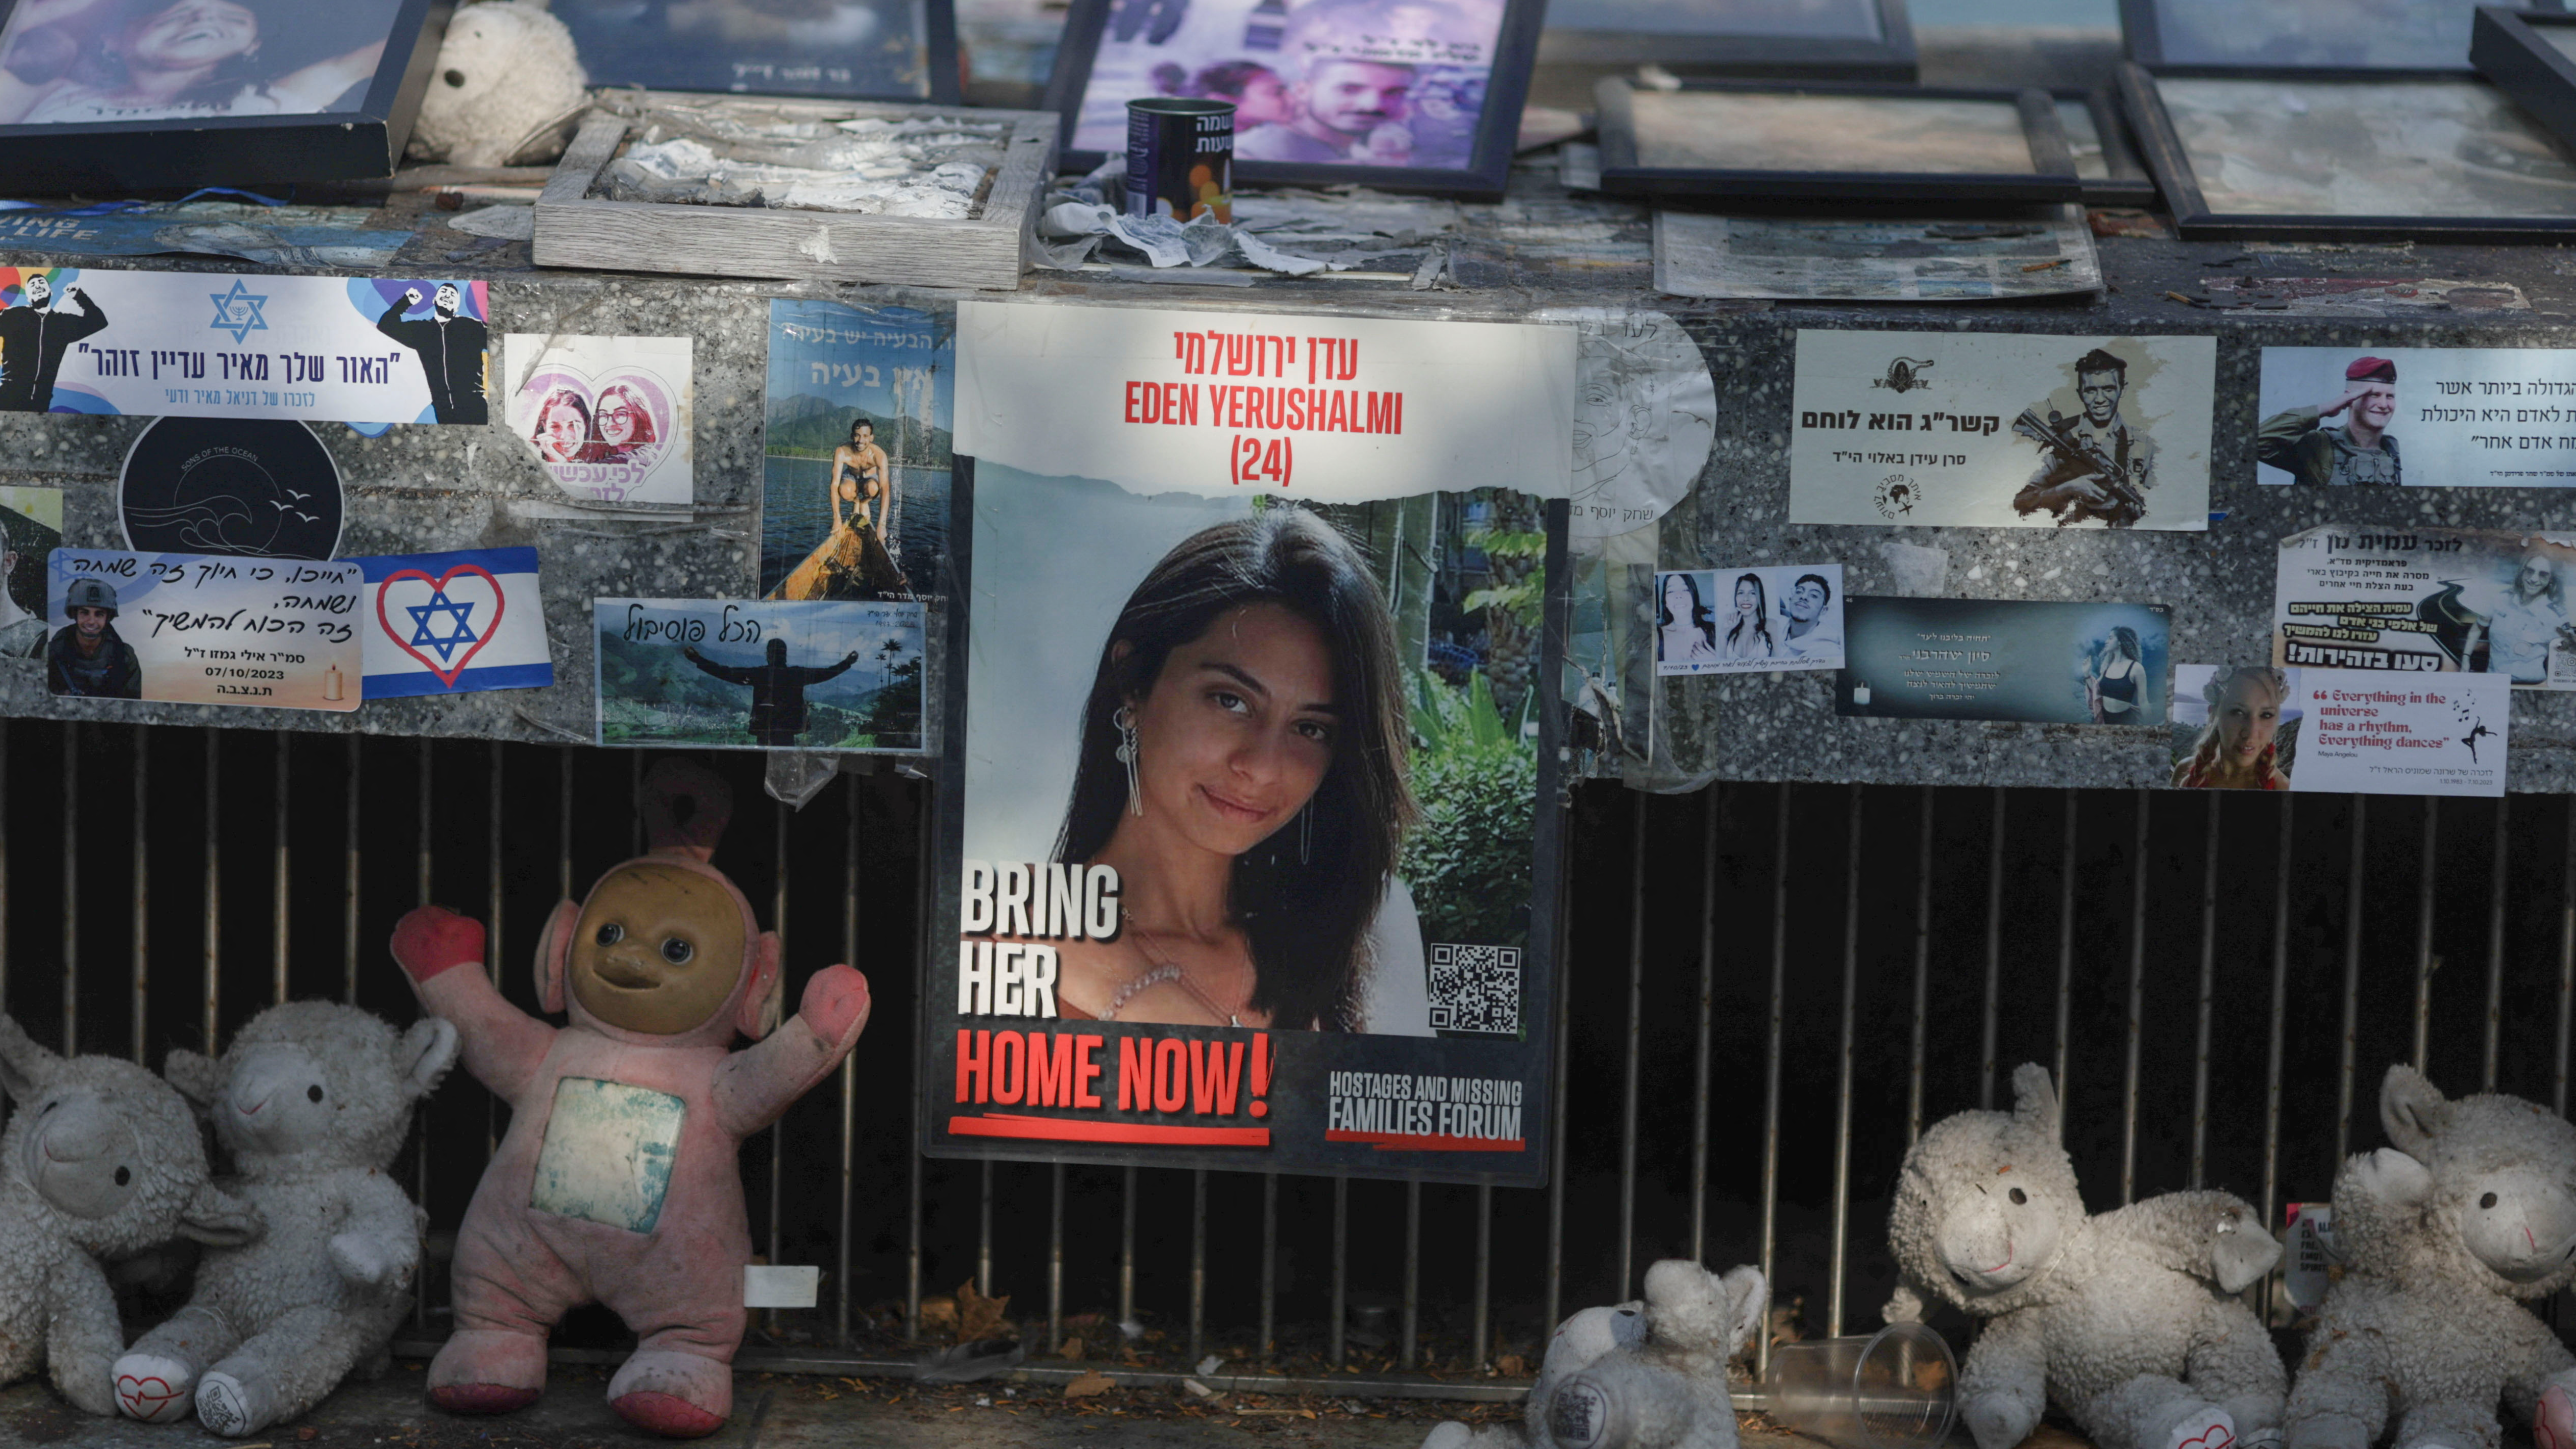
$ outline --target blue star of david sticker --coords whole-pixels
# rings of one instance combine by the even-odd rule
[[[479,638],[469,627],[469,616],[475,605],[471,602],[455,603],[441,589],[433,592],[430,602],[421,606],[404,606],[415,622],[415,632],[409,642],[415,646],[425,645],[437,650],[443,664],[451,659],[456,648],[476,643]],[[452,617],[452,632],[443,635],[432,632],[432,616],[444,614]]]
[[[237,277],[228,292],[209,294],[216,312],[210,329],[231,331],[237,344],[243,342],[249,330],[268,330],[263,315],[264,304],[269,298],[267,294],[250,294]]]

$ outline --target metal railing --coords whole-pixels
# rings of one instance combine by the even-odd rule
[[[870,974],[875,1018],[848,1064],[742,1155],[759,1247],[769,1261],[826,1265],[824,1307],[761,1315],[746,1367],[904,1373],[942,1289],[1009,1295],[1041,1379],[1081,1370],[1035,1363],[1079,1336],[1090,1358],[1141,1343],[1130,1380],[1178,1379],[1211,1351],[1230,1362],[1212,1386],[1458,1397],[1510,1396],[1566,1311],[1629,1296],[1656,1257],[1762,1263],[1796,1332],[1822,1336],[1870,1326],[1893,1278],[1881,1224],[1897,1160],[1929,1119],[1996,1101],[2015,1062],[2050,1064],[2066,1106],[2066,1139],[2096,1208],[2201,1183],[2237,1190],[2277,1223],[2284,1199],[2323,1195],[2343,1153],[2377,1141],[2371,1103],[2387,1062],[2412,1061],[2453,1094],[2496,1087],[2565,1109],[2576,964],[2576,815],[2561,798],[2478,801],[1732,784],[1670,799],[1589,784],[1576,793],[1556,1105],[1566,1123],[1545,1189],[925,1159],[917,1151],[913,967],[937,933],[921,914],[935,785],[892,771],[844,777],[800,813],[761,794],[756,755],[723,754],[738,810],[718,858],[785,937],[790,1002],[813,969],[846,959]],[[546,910],[640,847],[631,751],[0,720],[0,998],[39,1039],[148,1061],[177,1045],[210,1050],[271,1001],[330,996],[406,1021],[415,1008],[382,945],[403,910],[437,899],[491,925],[489,967],[510,998],[534,1010],[527,961]],[[455,1226],[503,1123],[503,1108],[459,1072],[426,1108],[409,1163],[435,1232]],[[572,1320],[559,1341],[573,1358],[615,1351],[615,1325]],[[443,1330],[443,1285],[431,1280],[412,1347]]]

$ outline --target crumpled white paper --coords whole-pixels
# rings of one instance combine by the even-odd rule
[[[1155,268],[1245,266],[1292,276],[1347,269],[1347,265],[1288,253],[1240,226],[1202,216],[1184,224],[1168,216],[1132,217],[1123,213],[1125,158],[1118,155],[1076,182],[1049,194],[1035,228],[1042,264],[1055,269],[1076,270],[1112,238],[1141,253]]]

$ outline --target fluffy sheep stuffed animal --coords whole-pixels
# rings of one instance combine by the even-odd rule
[[[310,1410],[356,1366],[376,1362],[411,1304],[409,1291],[420,1259],[421,1216],[387,1169],[407,1135],[415,1104],[432,1091],[457,1057],[457,1035],[451,1023],[429,1018],[402,1032],[356,1006],[302,1001],[273,1007],[243,1026],[220,1063],[185,1049],[168,1054],[164,1075],[210,1114],[235,1173],[224,1185],[256,1206],[271,1229],[260,1242],[206,1255],[189,1305],[139,1340],[115,1365],[119,1409],[151,1423],[177,1420],[193,1406],[205,1427],[236,1438]]]
[[[411,158],[474,166],[503,166],[546,130],[558,127],[585,104],[584,75],[571,34],[564,23],[530,0],[492,0],[459,8],[451,19],[406,149]]]
[[[0,1088],[19,1105],[0,1141],[0,1383],[12,1382],[46,1364],[57,1388],[78,1408],[103,1416],[117,1412],[113,1366],[124,1344],[117,1308],[98,1258],[135,1253],[182,1236],[222,1247],[248,1242],[261,1231],[256,1210],[212,1186],[197,1123],[178,1091],[137,1064],[102,1056],[62,1057],[33,1043],[11,1018],[0,1016]]]
[[[2334,1230],[2346,1269],[2322,1301],[2317,1328],[2288,1408],[2290,1449],[2364,1449],[2378,1441],[2414,1449],[2494,1449],[2501,1439],[2498,1402],[2537,1422],[2541,1449],[2566,1449],[2576,1438],[2569,1394],[2576,1389],[2576,1358],[2522,1302],[2543,1299],[2576,1279],[2576,1127],[2534,1103],[2492,1093],[2450,1101],[2418,1072],[2399,1064],[2383,1080],[2380,1115],[2395,1148],[2355,1156],[2339,1173],[2334,1186]]]
[[[1980,1449],[2014,1449],[2039,1423],[2046,1400],[2054,1397],[2103,1449],[2213,1449],[2278,1442],[2286,1374],[2265,1330],[2234,1294],[2265,1275],[2281,1254],[2253,1208],[2229,1194],[2204,1190],[2169,1194],[2089,1217],[2059,1135],[2059,1110],[2046,1070],[2027,1063],[2014,1073],[2015,1110],[1962,1112],[1929,1128],[1906,1156],[1890,1216],[1891,1246],[1905,1281],[1886,1313],[1890,1320],[1917,1318],[1928,1293],[1987,1321],[1961,1371],[1959,1405]]]
[[[1735,1449],[1739,1442],[1728,1384],[1727,1361],[1746,1346],[1769,1305],[1767,1286],[1759,1270],[1743,1266],[1721,1275],[1679,1259],[1659,1261],[1647,1272],[1643,1301],[1583,1310],[1568,1319],[1553,1336],[1526,1405],[1525,1428],[1506,1426],[1476,1430],[1455,1421],[1435,1427],[1423,1449],[1705,1449]]]

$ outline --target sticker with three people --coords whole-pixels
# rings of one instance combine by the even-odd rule
[[[918,603],[599,598],[594,601],[597,654],[597,740],[601,745],[792,749],[907,754],[924,753],[924,620]]]
[[[1841,565],[1824,564],[1665,572],[1655,575],[1656,666],[1660,675],[1839,669],[1844,663]]]
[[[693,339],[553,336],[509,333],[504,357],[510,380],[508,414],[512,431],[527,441],[555,484],[576,497],[610,503],[686,505],[692,501]]]

